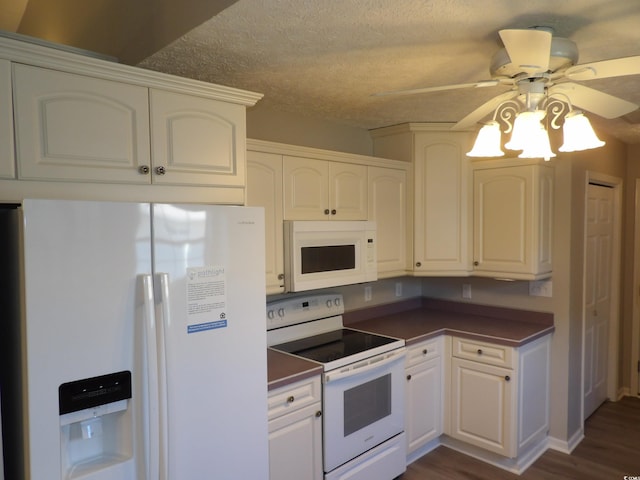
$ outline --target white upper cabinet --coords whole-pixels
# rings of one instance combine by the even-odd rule
[[[332,162],[310,158],[284,156],[284,220],[367,220],[367,167],[362,165],[338,162]]]
[[[413,197],[414,216],[413,227],[413,275],[467,276],[471,271],[471,184],[466,154],[471,144],[471,135],[467,132],[451,132],[449,124],[416,124],[412,123],[372,131],[375,155],[412,162],[414,166]]]
[[[244,106],[172,92],[150,89],[151,146],[153,169],[153,183],[160,183],[190,185],[207,185],[244,186],[245,178],[245,110]]]
[[[265,216],[266,264],[266,294],[284,293],[283,200],[282,156],[278,154],[247,150],[247,172],[246,205],[263,207]]]
[[[14,145],[12,106],[11,73],[11,66],[10,61],[0,60],[0,178],[15,178],[15,168]]]
[[[551,249],[552,245],[553,168],[548,166],[536,163],[524,165],[515,164],[511,161],[494,161],[474,164],[474,275],[514,279],[532,280],[549,277],[552,271]]]
[[[431,275],[466,276],[471,272],[471,204],[469,162],[466,156],[469,140],[469,134],[465,132],[420,132],[415,134],[415,176],[414,271],[420,274]]]
[[[18,174],[21,179],[87,181],[108,182],[149,183],[149,175],[142,174],[139,170],[150,165],[149,141],[148,88],[24,65],[14,64],[14,108],[17,150]]]
[[[376,221],[377,231],[377,247],[378,279],[383,278],[406,275],[407,271],[407,244],[406,239],[408,234],[407,209],[407,170],[383,167],[368,167],[368,193],[369,197],[368,206],[369,212],[368,219]]]

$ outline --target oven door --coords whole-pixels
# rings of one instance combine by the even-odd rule
[[[404,366],[405,348],[401,348],[323,374],[323,395],[324,405],[323,422],[324,470],[328,472],[400,433],[404,430]]]

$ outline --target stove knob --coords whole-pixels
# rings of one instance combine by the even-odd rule
[[[341,301],[340,297],[336,297],[334,300],[335,307],[336,306],[340,306]]]
[[[330,299],[326,301],[326,304],[327,308],[331,308],[332,306],[332,302]]]
[[[273,320],[275,316],[275,314],[273,310],[268,310],[267,313],[267,318]]]
[[[285,313],[285,309],[283,308],[279,308],[277,313],[278,313],[279,318],[280,317],[284,317]]]

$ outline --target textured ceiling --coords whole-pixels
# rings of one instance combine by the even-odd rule
[[[459,90],[403,97],[371,97],[375,92],[459,83],[465,83],[489,78],[489,62],[493,53],[502,47],[497,31],[504,28],[523,28],[540,25],[553,27],[555,35],[571,38],[578,45],[581,63],[628,56],[640,55],[640,0],[542,0],[532,1],[496,0],[240,0],[228,8],[140,63],[142,67],[264,93],[263,106],[323,118],[363,128],[373,128],[406,122],[455,122],[486,101],[503,91],[504,87]],[[640,75],[584,83],[640,105]],[[640,113],[635,112],[617,120],[593,119],[595,124],[629,143],[640,143]]]

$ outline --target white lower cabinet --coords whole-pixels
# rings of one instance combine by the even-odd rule
[[[316,376],[269,392],[268,400],[269,408],[269,480],[319,480],[323,479],[322,454],[322,427],[321,388],[320,377]]]
[[[510,458],[516,458],[528,448],[534,446],[547,436],[549,425],[549,362],[550,342],[549,335],[517,348],[455,337],[451,337],[451,351],[450,424],[449,435],[455,439]]]
[[[443,343],[441,336],[421,343],[411,347],[407,350],[406,365],[405,418],[405,431],[407,442],[407,455],[409,456],[431,441],[439,437],[443,431],[442,413],[443,401],[442,347]]]

